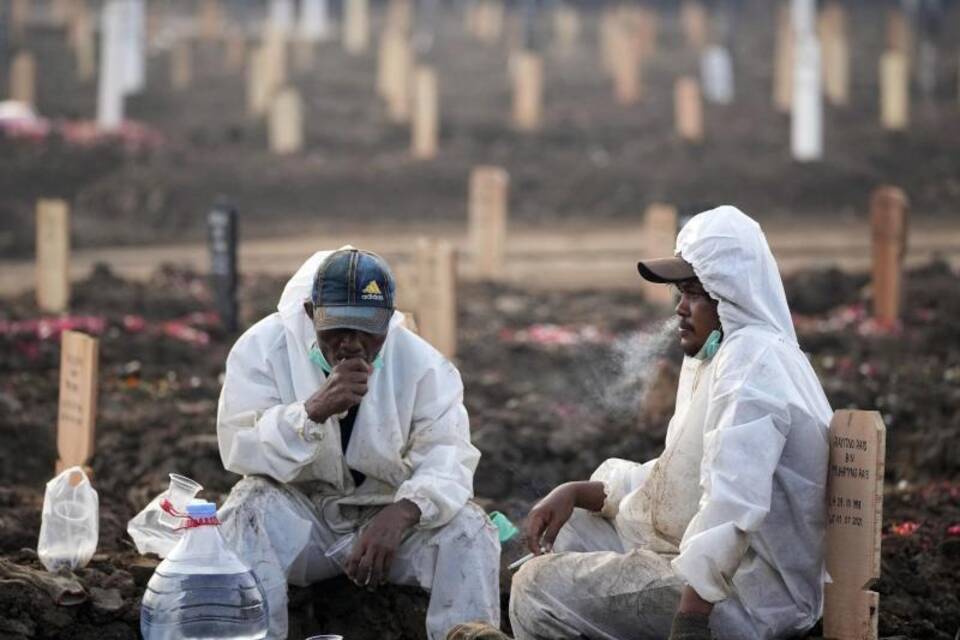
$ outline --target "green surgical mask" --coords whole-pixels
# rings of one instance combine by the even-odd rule
[[[324,373],[329,375],[332,371],[332,367],[326,359],[318,345],[315,342],[310,349],[309,354],[309,359],[316,365],[321,368]],[[383,361],[382,352],[377,355],[372,364],[374,369],[381,369],[383,366]]]
[[[702,348],[694,357],[700,360],[704,361],[712,359],[720,348],[723,336],[722,332],[716,328],[709,335]]]

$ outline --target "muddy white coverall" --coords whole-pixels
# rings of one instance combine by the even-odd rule
[[[684,358],[675,407],[661,457],[642,464],[616,459],[605,461],[591,479],[604,482],[606,498],[601,515],[578,510],[556,538],[555,553],[528,562],[513,579],[510,616],[517,638],[667,638],[683,585],[690,585],[703,598],[715,604],[710,622],[713,634],[722,640],[788,637],[808,630],[821,616],[824,575],[825,489],[828,459],[827,427],[832,413],[814,371],[799,348],[776,264],[759,225],[733,207],[723,207],[695,216],[679,234],[676,252],[693,266],[706,291],[717,301],[724,337],[719,351],[710,361]]]
[[[384,506],[406,498],[420,507],[421,521],[401,544],[389,573],[389,582],[421,586],[432,591],[427,617],[428,636],[439,639],[455,624],[478,619],[499,627],[499,543],[496,530],[484,512],[471,502],[474,472],[481,454],[471,443],[460,374],[438,351],[404,327],[402,314],[396,312],[381,352],[383,365],[372,373],[344,455],[337,416],[319,424],[308,419],[303,403],[324,384],[325,374],[308,356],[317,336],[302,304],[310,295],[314,272],[329,252],[318,252],[303,265],[284,288],[277,310],[244,333],[229,353],[218,412],[218,440],[225,469],[246,476],[234,488],[219,514],[224,536],[262,581],[268,597],[271,638],[287,636],[287,583],[304,585],[343,573],[323,552],[347,533],[357,533]],[[358,488],[349,470],[366,475]]]

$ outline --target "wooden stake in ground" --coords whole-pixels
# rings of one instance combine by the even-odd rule
[[[77,69],[77,78],[83,82],[93,79],[96,69],[96,59],[95,55],[96,49],[93,25],[91,17],[85,3],[77,1],[71,20],[70,38],[76,59]]]
[[[893,131],[901,131],[907,128],[909,121],[910,104],[909,87],[909,66],[907,56],[901,52],[891,50],[883,54],[880,61],[881,121],[883,128]]]
[[[10,99],[25,103],[31,106],[35,106],[36,94],[35,90],[36,82],[36,65],[33,55],[28,52],[21,51],[14,57],[10,71]]]
[[[414,158],[421,159],[432,159],[437,155],[439,122],[439,110],[436,74],[431,67],[418,67],[414,75],[414,107],[415,111],[411,129],[411,151]]]
[[[849,103],[850,67],[850,55],[847,37],[846,14],[843,7],[835,1],[827,5],[822,12],[820,18],[820,28],[822,59],[822,68],[825,94],[832,105],[839,106],[845,106]]]
[[[416,314],[421,336],[448,358],[454,358],[457,348],[456,254],[448,242],[420,238],[417,247],[417,258],[418,304]]]
[[[387,7],[384,31],[392,30],[402,34],[409,34],[412,25],[413,7],[411,0],[389,0]]]
[[[709,36],[708,18],[706,10],[702,3],[698,0],[684,0],[681,6],[681,20],[686,38],[690,47],[699,52],[705,48],[708,42]]]
[[[829,431],[830,451],[827,486],[828,504],[826,543],[826,564],[833,583],[825,584],[824,638],[837,640],[876,640],[877,634],[879,595],[868,589],[880,575],[883,484],[885,464],[885,428],[879,413],[872,411],[839,410],[834,415]]]
[[[62,200],[42,199],[37,202],[36,215],[36,273],[37,305],[42,311],[58,313],[66,311],[69,303],[70,291],[68,272],[70,249],[70,235],[69,210],[66,202]]]
[[[396,29],[387,29],[382,35],[379,49],[377,75],[377,91],[387,103],[390,120],[396,123],[408,122],[410,110],[413,58],[408,35]]]
[[[773,102],[776,109],[783,113],[789,113],[792,107],[793,94],[794,48],[794,37],[789,10],[785,5],[781,4],[778,9],[776,45],[774,68]]]
[[[689,77],[682,77],[676,80],[674,93],[675,107],[675,123],[677,134],[685,141],[695,143],[702,142],[704,135],[703,110],[699,84],[695,78]]]
[[[271,107],[269,122],[269,138],[270,148],[273,153],[279,155],[285,155],[299,152],[303,146],[303,110],[301,97],[295,89],[288,87],[279,92]]]
[[[670,256],[674,254],[678,225],[678,216],[676,206],[660,203],[654,203],[649,206],[645,212],[643,225],[644,235],[644,245],[647,256]],[[660,305],[669,306],[674,304],[674,295],[672,287],[644,281],[643,289],[645,298],[652,303]]]
[[[523,51],[518,53],[515,59],[516,63],[516,69],[513,75],[513,82],[514,86],[512,116],[514,127],[521,131],[534,131],[540,128],[541,124],[543,108],[543,64],[540,56],[529,51]]]
[[[94,438],[98,383],[98,340],[79,332],[64,330],[61,340],[60,389],[58,407],[57,440],[58,448],[57,474],[68,467],[85,465],[94,452]]]
[[[367,49],[369,41],[369,15],[368,0],[346,0],[346,5],[344,9],[343,44],[346,51],[354,56],[364,53]]]
[[[201,0],[200,6],[197,16],[198,32],[201,39],[208,41],[213,41],[219,39],[223,33],[223,12],[219,0]]]
[[[580,17],[576,9],[565,3],[561,3],[553,11],[553,28],[554,46],[561,55],[570,55],[576,48],[580,33]]]
[[[175,91],[183,91],[188,90],[192,82],[192,43],[188,40],[180,40],[174,46],[171,52],[170,66],[171,76],[171,88]]]
[[[912,53],[913,38],[912,33],[907,17],[904,12],[896,8],[889,8],[887,15],[887,32],[886,36],[887,48],[889,50],[900,52],[909,59]]]
[[[509,176],[503,168],[491,166],[478,166],[471,171],[470,181],[468,215],[469,234],[476,275],[481,279],[494,280],[502,278],[504,271],[506,232],[508,212],[508,198]]]
[[[620,25],[616,32],[611,34],[613,41],[611,45],[614,51],[614,66],[613,73],[615,100],[622,105],[629,105],[634,104],[640,100],[642,91],[641,84],[641,56],[639,44],[636,36],[624,26]]]
[[[870,210],[872,232],[874,317],[880,322],[886,325],[893,325],[899,321],[902,295],[902,267],[907,245],[907,219],[909,203],[905,194],[900,188],[885,186],[875,190],[871,197]]]

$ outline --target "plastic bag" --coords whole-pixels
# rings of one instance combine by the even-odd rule
[[[42,519],[37,550],[40,560],[48,571],[54,572],[63,568],[76,569],[86,565],[95,552],[98,543],[99,523],[99,502],[97,493],[80,467],[76,466],[64,471],[47,483],[42,512]]]
[[[140,554],[153,553],[164,559],[183,536],[183,531],[178,529],[181,525],[180,521],[162,510],[161,503],[164,499],[169,499],[174,509],[185,513],[186,507],[203,487],[187,477],[176,474],[170,474],[170,485],[168,489],[154,498],[144,509],[128,522],[127,531]]]

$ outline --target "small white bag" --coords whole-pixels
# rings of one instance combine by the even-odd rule
[[[42,519],[37,550],[40,560],[48,571],[54,572],[63,568],[76,569],[86,565],[97,549],[99,526],[99,498],[81,467],[75,466],[64,471],[47,483],[42,512]]]

